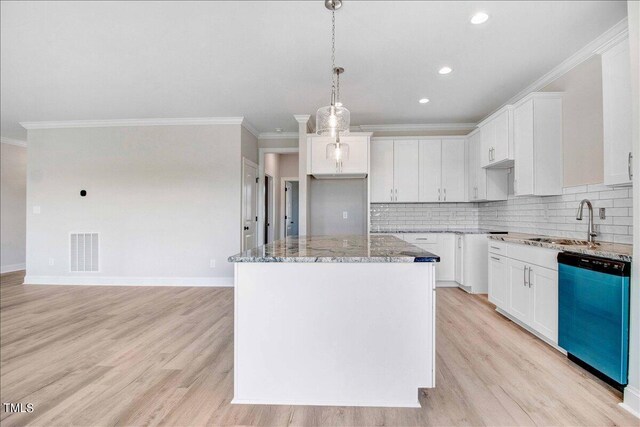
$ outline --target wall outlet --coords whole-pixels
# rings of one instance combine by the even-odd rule
[[[33,206],[33,214],[40,214],[41,212],[41,207],[39,206]]]
[[[210,259],[210,268],[216,268],[216,260],[214,259]]]
[[[606,209],[604,208],[599,208],[599,217],[601,220],[605,220],[606,218]]]
[[[49,258],[49,261],[48,259],[49,266],[54,266],[54,258]]]
[[[348,219],[348,211],[343,211],[343,219]]]

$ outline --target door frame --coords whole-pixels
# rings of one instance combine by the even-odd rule
[[[248,165],[255,168],[257,173],[257,177],[259,177],[259,168],[257,164],[245,157],[242,157],[242,166],[241,189],[241,222],[240,226],[241,242],[241,251],[245,250],[244,246],[243,225],[245,214],[244,196],[245,179],[246,175],[245,171],[247,166]],[[258,182],[254,183],[256,191],[256,214],[259,215],[258,210],[260,206],[260,200],[258,192],[260,188],[260,181],[258,178]],[[255,244],[257,248],[259,241],[258,232],[259,222],[256,222],[255,239]]]
[[[300,182],[299,177],[281,177],[280,190],[280,212],[281,214],[279,220],[281,225],[280,230],[280,239],[284,239],[286,236],[286,222],[284,218],[286,212],[286,208],[285,199],[286,198],[285,191],[285,185],[286,181],[295,181]]]
[[[268,233],[267,239],[270,243],[275,240],[275,227],[279,219],[275,218],[275,208],[276,196],[275,198],[276,185],[275,180],[273,176],[265,173],[264,178],[265,183],[268,177],[270,181],[269,189],[268,189],[270,196],[270,200],[265,200],[264,206],[267,206],[268,202],[268,217],[271,221],[271,225],[268,228]],[[264,191],[264,186],[260,186],[262,191]],[[264,217],[262,221],[258,221],[264,223]],[[264,241],[264,237],[263,235],[263,240],[260,241]],[[268,227],[262,227],[263,229]],[[265,198],[269,196],[265,196]]]
[[[296,147],[288,147],[258,148],[259,155],[258,156],[259,161],[258,170],[258,176],[261,183],[264,183],[265,169],[265,154],[268,153],[282,154],[295,153],[299,153],[298,140],[296,136],[295,141]],[[258,198],[259,196],[258,205],[258,219],[259,217],[258,226],[258,241],[264,241],[264,221],[265,217],[264,213],[265,197],[264,191],[262,186],[259,186]],[[277,221],[280,221],[279,217]],[[274,239],[275,241],[275,234]]]

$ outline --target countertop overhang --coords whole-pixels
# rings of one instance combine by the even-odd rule
[[[235,263],[247,262],[258,263],[394,263],[440,262],[439,256],[390,235],[340,235],[338,236],[302,236],[290,237],[251,249],[229,257],[227,261]]]

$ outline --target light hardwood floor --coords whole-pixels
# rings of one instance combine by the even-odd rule
[[[497,314],[486,298],[469,295],[458,289],[437,289],[437,388],[420,391],[421,409],[231,405],[233,390],[233,290],[228,288],[44,286],[23,285],[21,272],[1,276],[0,296],[1,346],[0,401],[34,403],[34,413],[9,414],[0,408],[2,426],[27,425],[298,425],[303,426],[372,425],[398,426],[421,425],[640,425],[638,420],[617,406],[622,396],[519,327]]]

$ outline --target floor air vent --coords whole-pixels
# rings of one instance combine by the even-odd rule
[[[70,236],[70,272],[99,272],[99,233],[72,233]]]

